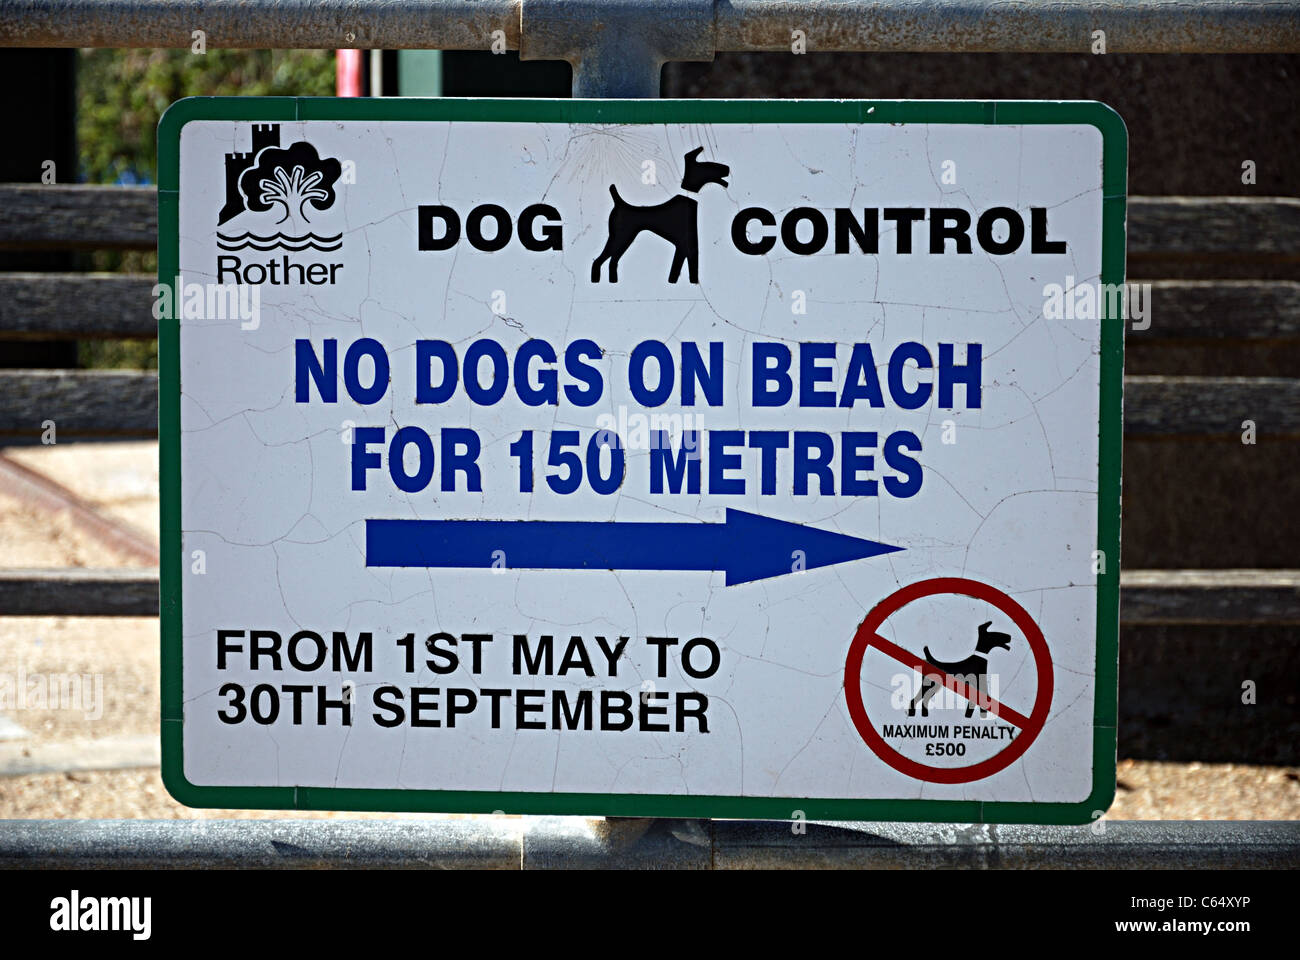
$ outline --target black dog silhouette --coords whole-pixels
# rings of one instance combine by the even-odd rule
[[[982,718],[987,716],[987,683],[988,663],[986,654],[995,648],[1010,649],[1010,636],[1005,633],[990,631],[991,620],[979,626],[975,653],[960,661],[946,662],[935,660],[927,646],[923,647],[926,660],[935,667],[975,688],[977,692],[976,700],[968,699],[964,717],[971,718],[978,699]],[[938,691],[941,682],[933,676],[924,675],[921,689],[909,705],[908,716],[914,716],[919,702],[923,718],[928,716],[928,702]]]
[[[677,283],[684,263],[688,268],[689,282],[698,283],[698,253],[697,200],[692,196],[679,195],[654,206],[639,206],[628,203],[620,195],[612,183],[609,189],[614,203],[608,222],[608,236],[605,246],[592,265],[591,278],[593,283],[599,283],[602,263],[609,262],[609,281],[617,283],[619,259],[643,230],[656,234],[672,243],[675,250],[668,278],[670,283]],[[703,149],[701,145],[685,155],[685,170],[681,185],[683,190],[696,194],[707,183],[716,183],[726,188],[730,169],[726,164],[698,160]]]

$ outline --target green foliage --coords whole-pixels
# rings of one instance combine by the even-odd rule
[[[244,95],[333,96],[335,85],[334,51],[274,51],[210,50],[203,55],[184,50],[84,50],[80,53],[77,92],[77,118],[81,181],[91,183],[156,183],[156,126],[161,115],[173,101],[188,96]],[[80,341],[78,348],[79,362],[82,367],[154,369],[157,365],[157,341]],[[88,265],[96,271],[155,273],[157,261],[154,252],[95,251]]]
[[[335,68],[333,51],[261,51],[209,49],[205,55],[183,50],[90,50],[81,52],[78,80],[78,137],[82,179],[89,183],[148,182],[156,181],[156,126],[161,115],[172,102],[186,96],[244,95],[251,96],[325,96],[334,94]]]
[[[158,364],[156,339],[146,340],[84,340],[77,342],[78,368],[93,369],[157,370]]]

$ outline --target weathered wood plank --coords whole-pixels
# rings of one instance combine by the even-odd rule
[[[155,436],[157,431],[157,374],[122,371],[22,371],[0,371],[0,436],[35,437],[42,435],[45,422],[52,421],[58,441],[83,436]]]
[[[1170,340],[1269,340],[1300,338],[1300,282],[1249,280],[1168,280],[1151,282],[1151,303],[1144,305],[1150,325],[1144,330],[1133,330],[1133,320],[1128,325],[1125,333],[1129,343],[1141,344]]]
[[[156,248],[158,227],[156,190],[151,187],[120,187],[75,185],[0,184],[0,249],[96,249],[119,248],[149,250]]]
[[[86,339],[153,338],[157,336],[157,323],[152,313],[154,276],[136,274],[0,273],[0,337],[19,339]]]
[[[1121,573],[1121,621],[1128,625],[1245,624],[1300,624],[1300,570],[1135,570]],[[156,616],[158,612],[158,568],[112,569],[69,569],[0,569],[0,616]]]
[[[1133,436],[1207,436],[1240,437],[1244,420],[1254,420],[1259,438],[1300,434],[1300,379],[1285,378],[1136,376],[1125,378],[1125,434]],[[54,420],[59,438],[85,436],[156,436],[157,374],[120,371],[0,371],[0,436],[40,436],[45,421]]]
[[[1300,261],[1300,199],[1285,197],[1169,197],[1131,196],[1128,202],[1128,250],[1130,257],[1202,257],[1257,258]],[[153,187],[123,187],[72,185],[0,184],[0,247],[79,249],[113,248],[154,249],[157,235],[156,192]]]
[[[1128,200],[1128,251],[1130,258],[1196,258],[1205,257],[1283,261],[1300,261],[1300,199],[1285,197],[1156,197],[1134,196]]]
[[[1121,572],[1121,621],[1129,625],[1149,624],[1179,625],[1213,623],[1218,624],[1300,624],[1300,570],[1234,570],[1137,570]]]
[[[1134,376],[1124,378],[1124,429],[1127,436],[1221,436],[1225,438],[1241,438],[1246,420],[1254,421],[1257,438],[1300,435],[1300,379],[1282,378],[1163,376]]]
[[[26,339],[95,338],[153,338],[158,325],[152,314],[154,276],[140,274],[0,273],[0,336]],[[1143,303],[1151,322],[1147,330],[1127,329],[1129,341],[1137,344],[1168,340],[1259,340],[1300,338],[1300,281],[1158,281],[1151,284],[1151,304]]]
[[[156,734],[120,735],[50,742],[34,742],[22,741],[0,744],[0,777],[16,777],[44,773],[66,773],[97,770],[117,770],[156,767],[160,765],[160,739]],[[78,679],[79,688],[73,688],[74,707],[91,716],[104,709],[102,686],[98,690],[91,682]]]
[[[0,570],[0,616],[157,616],[159,611],[158,568],[95,569],[71,568]]]

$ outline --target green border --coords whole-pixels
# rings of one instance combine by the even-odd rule
[[[182,573],[186,566],[180,531],[180,410],[179,328],[175,320],[161,322],[159,332],[160,420],[162,776],[170,795],[187,806],[278,809],[589,815],[656,817],[790,819],[797,809],[809,820],[878,820],[1070,824],[1091,822],[1111,805],[1115,789],[1118,653],[1123,335],[1123,319],[1105,315],[1101,331],[1098,545],[1107,563],[1097,585],[1097,658],[1095,682],[1093,788],[1089,799],[1076,803],[1005,802],[492,792],[273,787],[207,787],[190,784],[183,774],[182,617]],[[268,121],[320,120],[505,121],[580,123],[800,123],[1089,124],[1103,135],[1103,217],[1102,282],[1124,283],[1127,177],[1127,130],[1116,111],[1099,102],[988,101],[536,100],[482,99],[188,98],[171,105],[159,123],[159,281],[165,283],[178,273],[180,132],[192,120]]]

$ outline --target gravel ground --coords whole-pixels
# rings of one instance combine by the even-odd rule
[[[446,815],[252,810],[193,809],[180,805],[168,795],[156,768],[35,775],[0,779],[0,818],[183,819],[257,819],[280,818],[307,819],[438,819]]]
[[[135,528],[156,542],[159,531],[158,488],[158,444],[151,441],[19,447],[5,449],[4,453],[10,460],[49,476],[95,506],[103,513]]]
[[[20,669],[30,675],[77,675],[79,692],[74,709],[25,709],[8,714],[38,742],[155,733],[160,725],[159,648],[158,620],[150,618],[0,618],[0,669],[13,678]]]
[[[159,718],[159,621],[151,618],[0,618],[0,672],[83,674],[93,678],[87,689],[103,691],[83,709],[26,709],[5,715],[28,732],[24,745],[157,733]],[[1300,768],[1121,760],[1116,800],[1107,817],[1114,819],[1300,819]],[[394,818],[414,815],[210,810],[191,810],[168,797],[157,769],[129,769],[0,777],[0,818],[199,818],[232,817]],[[57,480],[103,512],[157,538],[157,447],[153,442],[32,447],[6,451],[6,455]],[[37,511],[0,490],[0,567],[123,566],[131,562],[81,532],[65,516]]]
[[[110,567],[138,565],[137,561],[104,545],[86,533],[64,512],[47,512],[13,496],[0,486],[0,567]]]
[[[1151,762],[1128,759],[1119,761],[1116,797],[1106,819],[1127,820],[1300,820],[1300,768],[1228,764]]]
[[[1297,819],[1300,802],[1300,769],[1219,764],[1172,764],[1129,760],[1120,762],[1119,780],[1128,786],[1117,790],[1116,799],[1105,820],[1272,820]],[[180,805],[167,794],[156,768],[35,775],[0,779],[0,818],[114,818],[199,819],[216,818],[407,819],[438,815],[286,811],[194,810]]]

